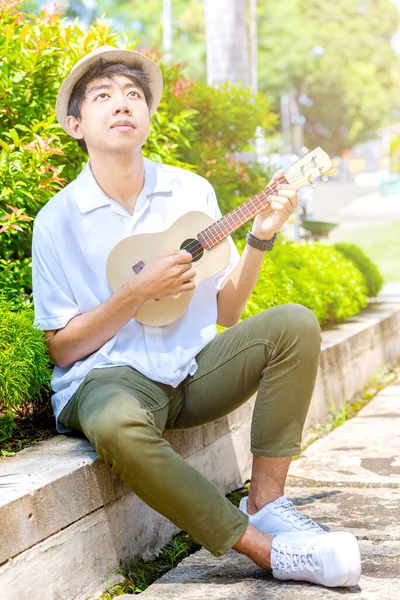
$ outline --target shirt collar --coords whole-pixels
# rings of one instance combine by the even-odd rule
[[[108,197],[99,185],[96,180],[91,169],[90,161],[88,161],[76,180],[78,186],[74,189],[78,192],[76,201],[80,212],[84,214],[101,207],[111,205],[112,201]],[[171,183],[167,174],[164,170],[162,164],[156,163],[144,157],[145,180],[143,189],[141,193],[149,197],[160,193],[167,194],[172,192]]]
[[[167,194],[172,192],[171,182],[167,172],[162,164],[154,162],[144,157],[145,173],[145,183],[144,190],[147,196],[158,194]]]

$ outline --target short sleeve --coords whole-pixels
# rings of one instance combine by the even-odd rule
[[[65,327],[69,321],[80,313],[67,280],[60,260],[54,244],[41,231],[35,222],[33,231],[32,250],[32,270],[33,296],[35,316],[34,325],[43,330],[53,330]]]
[[[228,240],[230,245],[231,251],[231,257],[229,263],[225,269],[219,273],[214,277],[217,293],[220,290],[225,280],[229,274],[234,268],[238,263],[240,259],[240,255],[233,240],[231,236],[228,236]],[[219,207],[216,196],[215,192],[212,186],[210,184],[208,195],[208,204],[210,208],[210,212],[214,215],[215,221],[222,217],[222,214]]]

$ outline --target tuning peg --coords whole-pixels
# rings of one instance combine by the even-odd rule
[[[299,157],[297,155],[293,154],[290,158],[290,160],[292,163],[296,163],[298,161]]]
[[[329,177],[323,173],[323,168],[321,167],[319,167],[320,176],[322,181],[325,182],[329,181]]]
[[[316,188],[316,185],[311,178],[311,176],[309,176],[307,177],[308,183],[312,188]]]
[[[301,155],[302,153],[303,157],[309,153],[309,149],[308,151],[307,147],[303,147],[301,150]]]

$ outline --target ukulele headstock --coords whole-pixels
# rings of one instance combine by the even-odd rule
[[[325,173],[333,166],[327,153],[323,151],[319,146],[295,163],[285,175],[288,182],[299,187],[311,185],[314,180],[320,177],[324,182],[328,179]]]

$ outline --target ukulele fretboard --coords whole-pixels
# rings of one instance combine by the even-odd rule
[[[282,183],[287,183],[286,177],[282,178],[269,185],[259,193],[249,198],[242,204],[225,215],[203,230],[198,234],[197,238],[203,248],[210,249],[222,241],[228,236],[269,206],[269,196],[274,195]]]

